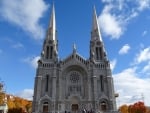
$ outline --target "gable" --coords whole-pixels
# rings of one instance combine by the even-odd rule
[[[87,67],[89,63],[90,62],[78,54],[74,53],[72,54],[63,60],[62,59],[61,63],[64,68],[72,65],[79,65],[85,68],[86,67]]]

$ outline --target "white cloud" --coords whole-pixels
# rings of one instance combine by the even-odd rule
[[[16,49],[19,48],[23,48],[25,46],[21,43],[19,42],[13,45],[11,46]]]
[[[127,54],[130,49],[130,46],[127,44],[125,44],[119,51],[119,53],[120,55],[125,54]]]
[[[21,97],[25,99],[32,100],[33,98],[33,89],[24,89],[24,90],[17,93],[14,95]]]
[[[147,65],[145,65],[142,71],[142,72],[146,73],[144,72],[150,72],[150,60]]]
[[[110,11],[113,7],[114,6],[109,5],[107,7],[106,5],[102,13],[99,17],[100,25],[101,28],[103,33],[106,35],[111,36],[111,38],[116,39],[118,39],[121,35],[123,31],[123,28],[121,26],[122,23],[121,22],[117,16],[111,14]]]
[[[44,29],[42,27],[39,23],[40,17],[41,19],[44,13],[48,8],[48,5],[45,4],[44,0],[30,0],[32,1],[24,0],[11,0],[11,4],[9,0],[1,0],[1,4],[0,6],[1,8],[0,13],[0,17],[1,17],[11,23],[16,25],[20,27],[25,31],[31,34],[33,38],[38,39],[43,38],[44,33]]]
[[[129,1],[123,0],[102,0],[105,4],[104,8],[102,12],[99,17],[100,25],[101,28],[104,35],[108,36],[113,39],[119,39],[126,29],[128,23],[129,25],[130,21],[131,20],[139,15],[143,11],[150,8],[150,0],[137,0],[133,2],[132,0],[127,0]]]
[[[144,30],[146,31],[143,31],[142,36],[145,36],[146,35],[148,31]]]
[[[144,49],[140,51],[140,53],[136,55],[135,62],[136,63],[140,63],[150,60],[150,47],[146,47],[148,48],[144,48]]]
[[[123,21],[126,22],[124,25],[126,25],[127,22],[130,23],[128,22],[139,15],[139,13],[137,11],[133,10],[126,18],[125,16]],[[122,27],[127,27],[125,26],[124,26]]]
[[[37,68],[38,64],[37,62],[40,58],[40,56],[35,56],[37,57],[28,57],[24,59],[23,58],[23,62],[27,63],[33,67],[33,68]]]
[[[13,40],[9,38],[7,38],[3,39],[7,42],[7,44],[11,46],[11,48],[17,49],[22,48],[24,48],[24,45],[20,42]]]
[[[108,13],[106,14],[107,13],[103,14],[100,16],[100,22],[103,27],[102,26],[102,30],[106,35],[111,36],[113,37],[111,38],[116,38],[117,39],[121,36],[122,32],[122,29],[120,25],[119,21],[117,21],[116,17],[111,15],[111,14]]]
[[[113,0],[102,0],[102,2],[108,2],[108,3],[112,1]]]
[[[147,8],[150,8],[150,0],[137,0],[139,6],[138,7],[139,10],[141,11]]]
[[[142,48],[142,49],[135,57],[135,59],[133,59],[136,63],[129,68],[125,69],[122,71],[113,75],[114,79],[115,88],[117,93],[119,93],[120,96],[117,99],[118,106],[120,106],[124,104],[132,104],[138,101],[144,101],[147,106],[149,106],[150,104],[150,97],[149,99],[150,91],[150,87],[149,82],[150,84],[150,77],[149,79],[150,73],[150,47],[146,47],[148,48]]]
[[[116,91],[117,92],[119,93],[119,97],[117,99],[118,106],[125,104],[130,104],[134,103],[138,101],[145,101],[146,106],[147,105],[150,105],[150,97],[149,99],[150,91],[150,87],[149,82],[150,84],[150,78],[141,78],[137,77],[138,72],[136,72],[136,68],[130,68],[126,69],[119,73],[113,75],[114,79],[114,80]]]
[[[117,61],[115,58],[114,60],[110,61],[110,66],[112,71],[113,71],[116,65]]]

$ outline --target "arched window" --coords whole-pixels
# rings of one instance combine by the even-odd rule
[[[50,49],[50,59],[52,59],[53,55],[53,46],[51,46]]]
[[[101,87],[100,85],[101,91],[104,91],[104,82],[103,75],[101,75],[100,78],[100,83]]]
[[[78,83],[80,78],[78,73],[74,72],[72,73],[71,73],[70,77],[70,81],[73,83]]]
[[[96,47],[96,59],[99,60],[99,54],[98,47]]]
[[[46,57],[48,60],[49,56],[49,46],[47,46],[46,49]]]
[[[48,102],[44,102],[43,105],[43,111],[44,113],[48,113]]]
[[[102,49],[103,48],[99,47],[99,56],[101,60],[102,58]]]
[[[81,77],[79,73],[75,71],[70,72],[72,73],[69,73],[68,79],[69,78],[68,90],[70,94],[78,93],[79,95],[81,92]]]
[[[102,57],[103,54],[102,47],[96,47],[96,58],[97,60],[101,60],[103,56]]]
[[[49,80],[49,76],[47,74],[46,76],[46,84],[45,91],[48,92],[48,87],[49,83],[48,85]]]

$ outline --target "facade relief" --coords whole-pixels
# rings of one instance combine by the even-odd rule
[[[90,56],[86,59],[81,56],[81,55],[77,53],[75,45],[74,44],[72,54],[67,57],[63,60],[58,60],[58,44],[56,28],[55,11],[54,6],[53,6],[50,20],[45,40],[43,44],[43,49],[41,53],[41,57],[38,63],[37,73],[36,73],[34,89],[33,104],[32,113],[102,113],[100,112],[107,113],[118,113],[116,110],[116,104],[114,92],[114,88],[113,79],[111,73],[110,64],[108,59],[106,53],[100,32],[95,7],[94,9],[90,43],[89,48],[89,52]]]

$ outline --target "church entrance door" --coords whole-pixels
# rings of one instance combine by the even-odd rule
[[[101,104],[101,109],[102,111],[106,111],[107,109],[106,102],[103,101]]]
[[[78,104],[72,104],[72,111],[78,111]]]
[[[79,109],[79,103],[78,105],[79,101],[79,100],[77,96],[75,96],[71,98],[71,109],[72,113],[78,113]]]

